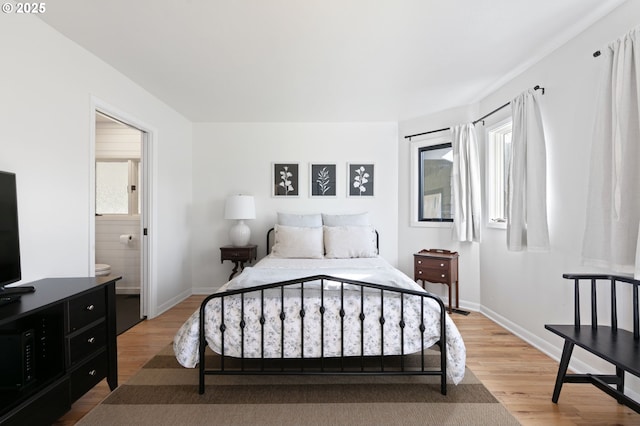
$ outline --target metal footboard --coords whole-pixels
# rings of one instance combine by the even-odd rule
[[[445,306],[439,297],[428,293],[324,275],[316,275],[303,278],[212,294],[201,303],[199,314],[199,394],[205,393],[205,375],[423,375],[440,376],[440,391],[446,396],[446,350]],[[425,315],[425,299],[431,299],[437,302],[440,310],[440,337],[437,343],[439,347],[439,369],[425,365]],[[267,291],[270,298],[274,293],[281,306],[279,316],[281,341],[279,358],[265,357],[264,337],[265,329],[264,302]],[[245,329],[247,325],[246,298],[250,292],[254,298],[259,297],[262,311],[259,318],[261,333],[261,357],[247,357],[245,350]],[[358,317],[360,324],[359,339],[360,355],[345,355],[345,329],[354,325],[345,323],[345,307],[344,300],[346,292],[359,292],[360,305]],[[400,354],[393,354],[394,366],[387,366],[385,361],[391,358],[385,354],[385,303],[390,297],[399,299],[400,309],[400,320],[391,326],[398,327],[400,336]],[[299,298],[301,308],[296,316],[300,326],[299,358],[293,359],[285,357],[285,342],[286,326],[285,300],[293,297]],[[305,311],[305,302],[310,297],[319,297],[319,307],[320,357],[305,358],[305,346],[309,344],[305,337],[304,328],[309,312]],[[337,356],[325,356],[325,328],[329,320],[325,300],[328,294],[340,298],[340,309],[331,313],[337,315],[340,326],[340,343],[341,353]],[[371,315],[365,302],[365,294],[369,296],[373,293],[380,301],[379,316],[374,323],[379,324],[380,342],[380,352],[374,355],[365,355],[365,319]],[[407,322],[417,325],[421,338],[420,363],[406,362],[410,354],[404,354]],[[220,333],[221,345],[219,365],[207,368],[205,362],[206,332]],[[221,311],[218,330],[205,330],[205,308],[213,299],[219,299]],[[233,326],[240,334],[240,357],[225,354],[225,334],[230,331]],[[236,323],[225,323],[225,312],[232,297],[240,304],[240,321]],[[409,299],[420,298],[420,318],[408,319],[405,305]],[[339,289],[325,289],[325,282],[334,287],[339,283]],[[311,289],[315,295],[310,296]]]

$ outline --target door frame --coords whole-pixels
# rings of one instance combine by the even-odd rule
[[[157,160],[155,155],[154,142],[156,140],[157,130],[142,121],[92,95],[91,100],[89,146],[89,224],[89,276],[95,276],[95,165],[96,112],[100,112],[142,132],[141,150],[142,204],[140,219],[141,253],[141,317],[154,318],[157,314],[157,282],[154,271],[155,260],[157,255],[152,232],[156,212],[154,190],[155,173]]]

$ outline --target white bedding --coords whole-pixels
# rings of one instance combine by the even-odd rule
[[[267,256],[252,267],[245,268],[243,272],[218,290],[220,292],[321,274],[424,292],[420,286],[380,257],[351,259],[286,259]],[[261,304],[259,292],[244,294],[244,309],[246,326],[244,330],[244,357],[249,358],[280,358],[281,350],[280,290],[268,290],[264,297],[264,355],[261,351]],[[317,283],[305,283],[304,300],[304,356],[309,358],[321,356],[320,307],[320,289]],[[325,310],[324,319],[324,357],[341,356],[340,327],[340,295],[338,283],[325,280],[324,303]],[[344,338],[344,356],[357,356],[361,355],[360,292],[351,290],[347,284],[344,294],[345,325]],[[364,355],[380,355],[380,291],[367,289],[364,294],[365,317],[364,324]],[[183,325],[174,338],[174,351],[180,364],[189,368],[196,367],[198,359],[199,309]],[[300,315],[301,303],[298,289],[284,290],[293,296],[285,301],[284,358],[300,358]],[[464,375],[466,350],[458,329],[447,314],[446,319],[447,347],[447,374],[454,384],[460,383]],[[224,355],[241,357],[240,296],[224,298],[225,328]],[[400,355],[400,298],[385,294],[384,308],[384,355]],[[420,298],[404,297],[404,354],[420,352],[422,346],[420,339]],[[428,348],[440,339],[440,308],[434,300],[424,298],[424,347]],[[215,299],[208,303],[205,315],[208,345],[217,353],[222,353],[220,325],[220,299]]]

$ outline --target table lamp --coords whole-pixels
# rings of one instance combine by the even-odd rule
[[[249,195],[234,195],[229,197],[226,201],[224,218],[238,221],[230,230],[230,234],[231,244],[235,246],[245,246],[249,244],[250,236],[250,229],[243,221],[247,219],[255,219],[256,216],[255,209],[254,197]]]

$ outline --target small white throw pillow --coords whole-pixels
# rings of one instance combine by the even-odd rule
[[[376,245],[376,237],[375,230],[370,226],[323,226],[324,232],[325,256],[328,258],[356,258],[375,257],[378,253]]]
[[[271,252],[271,256],[283,258],[322,258],[324,253],[323,238],[323,227],[296,227],[286,226],[275,224],[275,242]]]

